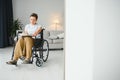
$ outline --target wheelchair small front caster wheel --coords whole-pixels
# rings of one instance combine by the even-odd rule
[[[37,58],[36,62],[36,66],[41,67],[43,64],[43,59],[39,58]]]

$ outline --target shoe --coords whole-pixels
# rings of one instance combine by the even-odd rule
[[[26,59],[24,58],[26,57],[22,56],[19,58],[23,61]]]
[[[17,61],[16,60],[12,60],[7,62],[6,63],[6,64],[13,65],[17,65]]]
[[[30,64],[30,60],[24,60],[22,64]]]

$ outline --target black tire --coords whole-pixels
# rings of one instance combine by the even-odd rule
[[[36,66],[41,67],[43,64],[43,59],[39,58],[37,58],[36,62]]]
[[[42,54],[42,58],[44,62],[46,62],[48,58],[49,54],[49,44],[47,40],[44,40],[43,43]]]

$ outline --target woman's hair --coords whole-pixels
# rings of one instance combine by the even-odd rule
[[[31,17],[35,17],[37,21],[38,18],[38,15],[35,13],[33,13],[29,16]]]

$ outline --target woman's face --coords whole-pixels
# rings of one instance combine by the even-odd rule
[[[30,19],[30,23],[32,24],[36,24],[36,21],[37,23],[36,17],[31,16]]]

